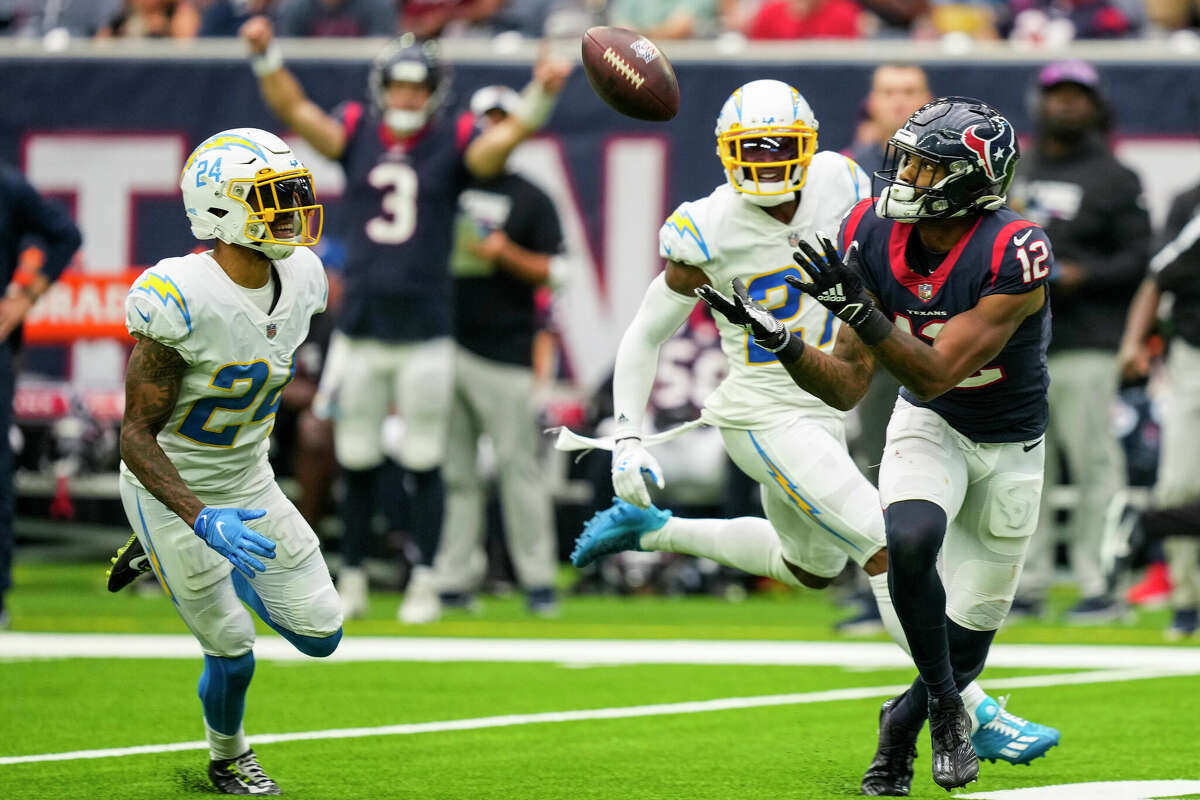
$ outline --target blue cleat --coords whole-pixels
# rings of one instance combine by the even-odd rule
[[[646,510],[614,497],[613,505],[597,513],[586,523],[570,557],[572,564],[577,567],[583,567],[604,556],[629,550],[640,551],[639,541],[642,534],[662,527],[671,516],[671,511],[658,509],[652,505]]]
[[[981,726],[972,736],[972,743],[979,758],[994,762],[998,759],[1014,764],[1029,764],[1034,760],[1045,755],[1049,749],[1059,744],[1060,732],[1056,729],[1028,721],[1012,714],[1003,708],[1008,699],[1003,697],[999,703],[990,696],[976,708],[976,717]]]

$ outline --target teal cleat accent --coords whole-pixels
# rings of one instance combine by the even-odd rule
[[[640,538],[642,534],[662,527],[672,515],[670,511],[653,507],[642,509],[615,497],[612,506],[596,513],[585,525],[570,557],[572,564],[577,567],[583,567],[604,556],[625,551],[640,551]]]
[[[972,736],[972,743],[979,758],[994,762],[999,759],[1014,764],[1028,765],[1034,760],[1045,755],[1049,749],[1059,744],[1060,733],[1057,729],[1031,722],[1016,716],[1005,710],[1006,696],[998,702],[989,696],[978,707],[975,713],[980,726]]]

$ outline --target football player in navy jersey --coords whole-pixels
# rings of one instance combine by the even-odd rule
[[[864,794],[906,794],[918,734],[927,715],[931,724],[933,780],[946,789],[964,785],[977,777],[978,761],[970,739],[971,724],[959,693],[983,668],[990,644],[1011,605],[1029,540],[1036,528],[1045,450],[1040,445],[1048,417],[1046,356],[1051,324],[1046,285],[1053,257],[1045,232],[1004,205],[1019,153],[1013,126],[993,108],[967,97],[940,98],[920,108],[888,142],[883,169],[876,174],[879,197],[858,203],[843,222],[839,248],[822,236],[819,250],[806,242],[794,256],[808,280],[790,276],[786,280],[837,315],[858,336],[852,357],[838,358],[793,338],[777,355],[798,385],[819,397],[834,397],[848,385],[863,388],[862,365],[880,362],[904,384],[889,426],[879,481],[889,553],[889,589],[921,676],[908,691],[882,705],[878,751],[862,783]],[[758,339],[778,339],[777,323],[743,297],[734,301]],[[1019,736],[1008,747],[1024,747]]]
[[[385,457],[380,432],[385,415],[395,406],[406,422],[400,460],[411,478],[411,529],[421,549],[421,563],[414,569],[399,617],[407,623],[431,622],[441,613],[430,563],[437,549],[444,499],[440,470],[445,456],[453,381],[453,286],[448,267],[459,193],[471,179],[499,175],[512,149],[545,123],[570,69],[565,63],[540,60],[518,113],[480,132],[469,113],[455,118],[445,112],[449,79],[433,45],[407,34],[388,44],[375,60],[369,74],[368,103],[346,102],[331,115],[313,103],[284,64],[268,18],[257,17],[244,24],[241,34],[249,46],[264,100],[279,119],[325,156],[339,161],[347,174],[341,233],[346,250],[344,299],[313,412],[333,418],[336,453],[347,488],[343,509],[345,567],[338,584],[347,617],[365,612],[366,580],[361,564],[373,512],[377,478]]]

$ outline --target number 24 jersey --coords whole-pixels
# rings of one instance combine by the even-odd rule
[[[269,437],[283,389],[294,375],[294,353],[307,336],[311,317],[326,308],[327,284],[322,261],[307,248],[297,247],[290,257],[273,262],[280,285],[279,298],[270,314],[263,312],[207,252],[166,259],[146,270],[132,286],[125,303],[126,325],[131,335],[152,339],[179,352],[187,364],[175,407],[156,440],[190,489],[199,494],[253,494],[275,479],[268,460]],[[123,463],[122,473],[137,482]]]

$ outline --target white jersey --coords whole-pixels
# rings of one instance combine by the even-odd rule
[[[732,280],[741,277],[751,298],[763,303],[808,345],[829,351],[842,323],[825,308],[784,281],[787,275],[804,276],[791,257],[801,239],[814,243],[817,230],[835,239],[843,218],[859,200],[870,196],[870,179],[850,158],[825,150],[814,155],[792,222],[785,225],[741,197],[729,184],[723,184],[706,198],[680,205],[659,231],[661,257],[702,269],[714,287],[730,295]],[[780,425],[801,409],[809,413],[843,415],[797,386],[773,354],[756,345],[744,329],[714,312],[723,350],[731,368],[727,377],[705,402],[704,418],[712,424],[725,428],[762,429]]]
[[[131,288],[125,303],[126,325],[131,334],[156,341],[179,352],[187,364],[176,406],[156,439],[189,488],[198,494],[253,494],[275,479],[268,461],[269,436],[283,388],[294,375],[293,354],[308,335],[311,316],[325,310],[327,283],[322,262],[310,249],[297,247],[291,256],[274,262],[280,283],[279,298],[272,313],[266,314],[226,273],[208,253],[165,259],[143,273]],[[137,481],[122,462],[122,473]]]

